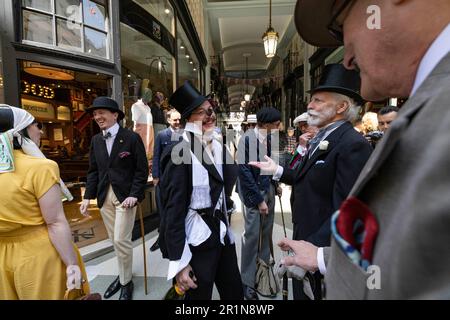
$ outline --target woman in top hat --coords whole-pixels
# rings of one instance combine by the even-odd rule
[[[159,243],[163,257],[169,259],[168,279],[175,278],[179,288],[186,292],[186,299],[211,299],[214,283],[218,289],[221,299],[242,299],[243,295],[233,234],[229,228],[229,222],[227,218],[227,199],[235,182],[237,174],[237,167],[215,131],[216,117],[214,110],[207,98],[201,95],[188,81],[171,96],[169,103],[177,109],[186,123],[182,141],[165,149],[161,161],[161,184],[162,204],[164,212],[161,219]]]
[[[87,281],[82,260],[78,251],[71,241],[71,232],[64,214],[61,198],[61,190],[69,200],[74,199],[59,177],[58,165],[53,161],[46,159],[39,149],[41,133],[41,126],[30,113],[22,109],[0,104],[0,183],[2,190],[0,197],[0,300],[12,300],[63,299],[66,290],[81,286],[82,278]],[[89,293],[88,283],[84,281],[85,294]]]
[[[97,203],[110,239],[113,243],[118,262],[119,275],[106,290],[104,297],[109,298],[120,290],[119,300],[131,300],[134,287],[132,280],[132,243],[131,238],[135,219],[137,202],[144,200],[144,192],[148,177],[148,163],[144,145],[139,135],[132,131],[121,127],[118,122],[124,118],[124,114],[115,101],[107,97],[99,97],[94,100],[92,105],[87,111],[93,114],[94,119],[102,131],[92,138],[89,156],[90,156],[86,188],[83,201],[80,207],[81,214],[88,215],[89,200],[97,198]]]

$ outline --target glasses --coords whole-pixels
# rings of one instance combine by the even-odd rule
[[[215,112],[213,108],[209,108],[207,109],[202,109],[198,112],[192,113],[194,115],[201,114],[205,114],[209,117],[210,116]]]
[[[341,17],[340,17],[344,11],[353,1],[354,0],[347,0],[342,3],[342,5],[338,7],[336,12],[333,15],[327,27],[329,32],[337,41],[342,42],[343,42],[344,37],[343,32],[343,22],[344,22],[347,15]],[[336,3],[337,1],[336,0],[332,8],[336,8]],[[349,13],[349,10],[347,10],[347,14]],[[338,18],[342,18],[338,20]]]

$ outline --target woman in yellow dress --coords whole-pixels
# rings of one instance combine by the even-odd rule
[[[41,135],[40,126],[31,114],[22,109],[0,104],[0,300],[36,299],[63,299],[67,289],[79,288],[86,277],[84,267],[78,251],[71,240],[71,232],[63,211],[61,190],[71,199],[71,195],[60,179],[58,165],[53,161],[47,159],[43,156],[38,147]],[[88,290],[87,281],[83,287]]]

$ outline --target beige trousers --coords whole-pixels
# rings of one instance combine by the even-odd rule
[[[132,264],[133,250],[131,238],[132,238],[132,232],[135,220],[136,211],[136,207],[129,209],[124,209],[116,197],[111,186],[110,186],[104,203],[100,211],[109,237],[113,244],[116,255],[117,256],[120,282],[122,285],[126,285],[132,278]]]

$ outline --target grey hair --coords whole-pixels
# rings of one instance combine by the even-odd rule
[[[357,104],[355,100],[345,95],[337,93],[332,93],[338,102],[345,102],[349,105],[348,106],[347,110],[345,111],[343,115],[345,120],[352,122],[356,119],[358,115],[360,110],[360,106]]]

